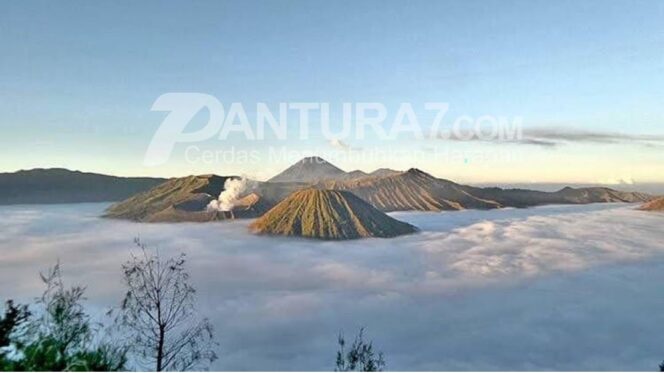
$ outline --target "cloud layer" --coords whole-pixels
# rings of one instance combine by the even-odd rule
[[[252,236],[247,233],[248,221],[201,224],[140,224],[96,218],[104,204],[14,207],[0,207],[0,298],[13,297],[29,301],[42,290],[37,274],[60,258],[67,282],[87,284],[90,307],[96,309],[118,304],[122,294],[120,264],[129,256],[132,238],[140,234],[143,241],[158,246],[164,255],[186,251],[199,297],[200,311],[213,320],[221,347],[215,369],[254,370],[328,370],[333,368],[336,336],[341,329],[350,335],[363,325],[377,346],[386,353],[389,370],[443,370],[602,369],[652,370],[663,357],[660,346],[664,345],[664,304],[660,285],[664,280],[664,234],[661,230],[664,215],[644,213],[625,205],[551,206],[532,209],[441,213],[396,213],[392,215],[422,228],[419,234],[389,240],[373,239],[348,242],[329,242]]]
[[[477,141],[504,144],[533,145],[548,148],[555,148],[562,145],[571,144],[614,144],[633,145],[652,148],[664,146],[664,135],[634,134],[629,134],[614,132],[590,131],[560,127],[541,127],[539,128],[523,128],[521,138],[511,139],[513,138],[505,139],[500,138],[490,139],[483,139],[476,136],[470,137],[460,137],[452,133],[439,137],[444,140],[457,141]]]
[[[630,144],[651,147],[660,146],[664,144],[664,136],[660,135],[629,134],[610,132],[576,130],[568,128],[535,128],[531,129],[524,129],[524,141],[541,141],[545,143],[557,145],[568,143],[610,144]]]

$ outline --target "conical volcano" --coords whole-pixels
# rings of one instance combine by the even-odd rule
[[[354,239],[368,237],[392,237],[415,232],[416,228],[409,224],[397,220],[378,210],[363,200],[348,191],[324,190],[311,188],[295,192],[254,222],[251,226],[253,232],[259,234],[268,234],[292,236],[298,236],[328,240],[335,240]]]
[[[282,183],[287,182],[314,182],[327,179],[333,179],[339,177],[343,177],[346,173],[334,165],[319,157],[308,157],[299,161],[282,172],[269,180],[271,182],[278,182]]]

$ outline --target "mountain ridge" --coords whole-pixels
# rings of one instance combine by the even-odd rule
[[[105,217],[151,222],[169,222],[222,220],[232,218],[255,218],[261,216],[296,191],[312,187],[317,189],[347,191],[362,199],[381,211],[436,211],[474,209],[494,209],[508,207],[524,208],[548,204],[580,204],[600,202],[645,202],[653,197],[642,193],[622,192],[603,187],[579,188],[566,187],[554,192],[547,192],[522,189],[482,188],[459,184],[449,180],[435,177],[417,168],[412,168],[402,172],[386,169],[380,169],[372,173],[354,172],[347,173],[326,161],[322,168],[332,170],[337,177],[313,182],[251,182],[252,187],[242,191],[240,201],[251,193],[251,207],[235,208],[226,214],[206,212],[206,206],[224,190],[224,182],[233,176],[202,175],[171,179],[151,189],[111,206],[106,212]],[[317,177],[325,173],[317,171]]]
[[[644,202],[652,198],[649,194],[634,192],[623,192],[604,187],[576,188],[567,187],[555,192],[546,192],[522,189],[504,189],[496,187],[482,188],[459,184],[449,180],[437,178],[415,167],[401,173],[380,177],[368,177],[350,180],[329,180],[318,183],[320,187],[335,189],[348,190],[371,203],[383,211],[394,211],[413,210],[430,211],[476,209],[489,209],[507,207],[523,208],[548,204],[581,204],[601,202]]]
[[[90,202],[107,202],[123,200],[135,194],[160,184],[166,180],[162,178],[113,176],[96,173],[71,170],[64,168],[36,168],[31,169],[0,173],[0,205],[23,204],[83,203]]]
[[[327,181],[320,184],[325,188],[343,190],[348,190],[372,204],[382,211],[397,211],[412,210],[429,211],[458,210],[467,208],[488,209],[503,207],[500,204],[470,195],[457,184],[448,180],[439,179],[416,168],[412,168],[401,173],[377,177],[370,177],[346,181]]]

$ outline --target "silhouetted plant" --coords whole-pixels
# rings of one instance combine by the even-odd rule
[[[189,276],[185,269],[185,254],[162,260],[157,253],[153,253],[137,238],[135,242],[142,252],[137,256],[132,254],[131,259],[123,265],[124,280],[128,289],[123,302],[121,319],[131,335],[134,350],[146,363],[153,364],[156,371],[171,370],[188,370],[204,362],[212,362],[217,358],[214,349],[212,328],[208,320],[198,318],[194,308],[195,289],[189,284]]]
[[[7,355],[12,344],[13,339],[29,318],[30,314],[26,305],[15,305],[12,300],[8,300],[5,304],[5,308],[4,315],[0,317],[0,371],[8,370],[10,362],[7,359]]]
[[[35,330],[35,334],[42,336],[46,340],[51,340],[61,356],[65,356],[76,351],[81,346],[88,344],[91,338],[90,318],[86,313],[81,303],[84,299],[85,288],[80,286],[74,286],[68,289],[65,288],[62,279],[59,263],[46,274],[39,274],[46,286],[46,290],[36,304],[44,307],[45,312],[41,313],[41,317],[30,324]]]
[[[81,303],[84,299],[85,288],[77,286],[67,289],[63,285],[59,263],[45,275],[40,275],[47,288],[35,305],[43,309],[38,312],[39,318],[28,319],[27,308],[21,310],[26,327],[19,335],[10,335],[10,342],[15,351],[13,359],[6,357],[3,362],[2,370],[39,371],[89,371],[93,370],[112,371],[123,370],[126,362],[126,353],[124,348],[101,342],[95,343],[94,339],[101,339],[97,333],[97,329],[92,327],[90,320]]]
[[[349,351],[345,351],[346,341],[344,337],[341,333],[338,338],[339,349],[337,354],[335,371],[344,372],[353,371],[376,372],[381,371],[385,369],[385,363],[382,351],[376,355],[373,350],[373,346],[372,342],[365,342],[363,338],[364,336],[364,328],[362,328],[351,345]]]
[[[7,347],[10,345],[11,341],[10,336],[19,329],[21,325],[27,321],[30,315],[27,305],[15,305],[11,299],[5,302],[5,308],[4,315],[0,319],[0,348]]]
[[[658,365],[659,369],[660,372],[664,372],[664,361],[663,361]]]

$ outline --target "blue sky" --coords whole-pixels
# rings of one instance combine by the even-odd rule
[[[525,128],[557,128],[564,130],[637,135],[664,135],[664,2],[652,1],[485,1],[337,1],[242,1],[116,2],[48,1],[2,2],[0,6],[0,124],[1,172],[34,167],[62,167],[123,175],[151,175],[174,176],[198,173],[243,174],[265,179],[289,164],[288,160],[247,163],[239,162],[187,163],[179,147],[166,165],[146,168],[142,163],[147,146],[165,114],[149,110],[156,98],[165,92],[201,92],[216,96],[222,103],[241,102],[250,108],[257,102],[382,102],[395,111],[398,102],[449,102],[449,116],[485,114],[523,118]],[[389,142],[366,139],[352,146],[388,150],[396,149],[449,154],[444,157],[397,157],[382,161],[334,159],[343,169],[357,169],[421,167],[437,176],[468,182],[561,182],[664,181],[664,153],[660,146],[644,146],[627,141],[600,143],[578,141],[551,148],[516,144],[466,143],[405,138]],[[263,155],[270,146],[282,146],[272,141],[252,142],[238,139],[224,142],[210,141],[200,147],[254,150]],[[288,150],[317,153],[330,147],[324,139],[315,136],[307,141],[287,140]]]

